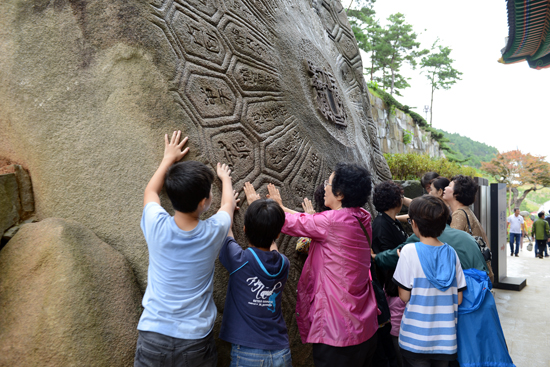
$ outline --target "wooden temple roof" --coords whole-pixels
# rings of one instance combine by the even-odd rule
[[[507,5],[509,32],[505,48],[501,50],[502,56],[499,62],[509,64],[523,61],[527,61],[531,68],[540,69],[550,67],[550,0],[507,0]]]

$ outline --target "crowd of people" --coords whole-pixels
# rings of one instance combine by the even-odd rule
[[[289,273],[290,260],[278,251],[276,240],[281,233],[299,238],[296,250],[307,254],[297,287],[296,319],[302,342],[312,344],[313,365],[318,366],[512,366],[492,296],[490,262],[484,258],[473,235],[487,240],[482,226],[469,208],[475,198],[477,187],[472,178],[461,175],[448,179],[431,172],[422,177],[422,185],[428,194],[412,199],[404,197],[402,187],[390,180],[372,187],[371,175],[365,167],[352,163],[340,163],[314,194],[314,202],[304,198],[303,212],[297,212],[285,206],[277,187],[269,183],[267,198],[261,198],[250,183],[245,183],[244,192],[248,203],[242,230],[247,243],[236,243],[232,227],[233,215],[239,203],[231,181],[231,170],[224,164],[217,164],[217,175],[222,184],[220,210],[205,221],[199,217],[211,207],[214,173],[202,163],[191,161],[178,162],[189,152],[179,131],[166,136],[164,158],[145,190],[141,226],[149,251],[148,283],[143,300],[144,310],[138,325],[139,334],[134,366],[217,366],[217,355],[213,332],[217,311],[213,299],[213,281],[215,258],[228,270],[229,278],[219,337],[232,344],[230,366],[292,366],[288,335],[281,308],[282,296]],[[160,193],[164,187],[175,211],[172,217],[160,204]],[[371,197],[378,215],[373,219],[364,207]],[[408,236],[403,224],[408,223],[414,234]],[[408,215],[399,215],[404,204],[408,207]],[[386,307],[390,315],[384,317]]]

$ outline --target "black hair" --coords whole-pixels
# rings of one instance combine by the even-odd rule
[[[439,237],[444,230],[450,213],[449,208],[443,200],[437,197],[429,195],[425,195],[413,199],[409,207],[409,218],[415,221],[419,231],[422,236],[435,238]]]
[[[435,189],[438,191],[441,189],[442,190],[444,190],[450,183],[449,179],[448,179],[445,177],[439,177],[433,180],[432,180],[431,184],[433,184]]]
[[[339,195],[343,195],[342,203],[342,207],[363,207],[367,202],[371,193],[372,187],[371,175],[367,169],[359,164],[351,163],[338,163],[335,168],[332,183],[332,191],[335,196]]]
[[[245,235],[251,245],[260,248],[269,248],[274,240],[278,237],[285,222],[285,215],[281,206],[271,199],[258,199],[250,204],[245,214],[244,220],[245,230]]]
[[[424,174],[421,180],[421,184],[423,189],[427,189],[425,188],[430,185],[432,181],[441,176],[436,172],[428,172]]]
[[[404,192],[401,186],[391,181],[385,181],[375,186],[373,193],[373,203],[376,210],[380,212],[384,212],[390,209],[401,206],[403,194]]]
[[[324,205],[325,186],[322,184],[317,187],[317,188],[314,193],[314,208],[317,213],[322,212],[329,210],[330,210],[330,208]]]
[[[478,185],[471,177],[462,175],[458,175],[451,178],[454,183],[453,192],[454,190],[454,195],[457,201],[466,206],[470,205],[474,202],[477,193]]]
[[[544,218],[544,214],[545,215],[544,211],[542,211],[538,213],[538,217],[540,218]]]
[[[197,209],[199,202],[205,198],[209,198],[214,175],[211,169],[202,163],[195,161],[185,161],[176,163],[169,168],[166,174],[164,182],[165,189],[174,209],[179,212],[188,213],[194,212]]]

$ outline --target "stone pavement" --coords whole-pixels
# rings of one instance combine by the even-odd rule
[[[534,258],[534,251],[527,251],[525,243],[517,258],[508,256],[507,261],[508,276],[515,277],[523,277],[527,279],[527,285],[521,292],[495,289],[495,299],[502,326],[513,362],[518,367],[550,367],[550,262],[550,257],[542,259]]]

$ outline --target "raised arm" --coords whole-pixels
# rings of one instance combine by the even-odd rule
[[[295,211],[285,207],[282,202],[282,199],[279,190],[272,184],[268,184],[268,191],[270,193],[266,196],[271,199],[272,199],[278,203],[282,208],[285,213],[289,213],[293,214],[298,212]]]
[[[230,216],[231,220],[233,220],[233,215],[236,208],[237,201],[234,192],[230,175],[231,171],[227,165],[218,163],[217,166],[217,174],[222,182],[222,194],[220,208],[217,212],[223,211],[227,212]]]
[[[182,149],[188,140],[186,136],[180,143],[181,131],[174,131],[170,141],[167,134],[165,134],[165,147],[164,156],[159,166],[146,187],[144,193],[144,206],[151,202],[155,202],[160,204],[160,198],[159,196],[164,184],[164,178],[167,171],[171,165],[180,160],[188,153],[189,149],[187,146],[182,152]]]

